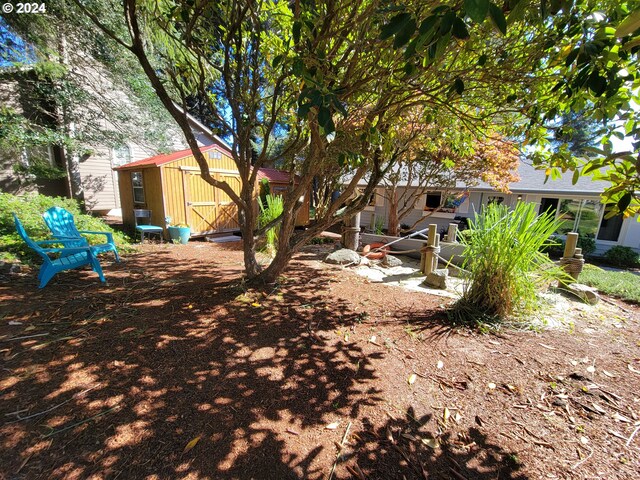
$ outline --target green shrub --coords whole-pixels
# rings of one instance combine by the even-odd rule
[[[34,194],[18,196],[0,192],[0,260],[7,261],[12,261],[16,259],[29,263],[37,257],[18,235],[16,231],[12,213],[16,214],[24,226],[30,237],[35,240],[50,239],[51,235],[41,215],[51,207],[56,206],[64,208],[74,215],[78,230],[101,231],[113,232],[116,244],[126,252],[129,241],[125,235],[112,229],[100,219],[86,214],[82,214],[76,201],[71,199]],[[104,236],[87,236],[90,243],[99,243],[104,242]]]
[[[611,264],[619,267],[628,268],[640,266],[640,255],[631,248],[629,247],[617,245],[605,252],[604,257]]]
[[[469,232],[461,237],[461,242],[465,247],[463,268],[470,272],[464,283],[462,297],[454,306],[451,315],[453,320],[468,323],[484,324],[498,322],[512,316],[524,313],[537,307],[537,294],[539,289],[554,279],[565,278],[566,274],[549,260],[548,256],[539,250],[550,243],[550,237],[562,224],[547,213],[537,216],[535,204],[520,202],[512,212],[504,205],[489,205],[470,224]]]
[[[374,234],[381,235],[385,234],[384,233],[384,218],[380,217],[376,217],[374,225]]]
[[[283,198],[277,195],[267,194],[264,198],[264,203],[259,201],[260,211],[261,211],[259,221],[261,227],[266,225],[280,216],[283,211]],[[279,227],[273,227],[265,232],[266,245],[266,249],[269,254],[273,256],[275,253],[279,230]]]

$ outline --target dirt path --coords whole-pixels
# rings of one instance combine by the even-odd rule
[[[296,257],[279,288],[266,296],[244,288],[241,280],[242,256],[235,244],[192,243],[187,246],[146,246],[141,254],[128,256],[121,264],[103,263],[110,284],[101,287],[92,272],[65,272],[43,290],[36,290],[32,273],[0,284],[0,352],[3,368],[0,380],[0,478],[243,479],[328,478],[342,446],[333,479],[441,479],[635,478],[640,470],[640,320],[637,307],[588,314],[576,307],[571,329],[541,332],[506,332],[499,336],[449,330],[443,308],[451,300],[373,283],[348,271],[321,264],[322,247],[310,247]]]

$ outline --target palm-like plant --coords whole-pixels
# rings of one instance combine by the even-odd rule
[[[258,202],[260,207],[260,225],[262,226],[266,225],[280,216],[283,211],[283,198],[278,195],[268,194],[264,196],[264,202]],[[277,240],[278,240],[279,227],[273,227],[265,232],[266,245],[265,249],[271,256],[275,256]]]
[[[464,284],[463,296],[453,308],[452,313],[455,320],[474,323],[491,323],[534,309],[537,304],[537,293],[541,287],[556,279],[562,279],[567,276],[562,270],[550,261],[547,255],[541,252],[541,248],[552,244],[551,236],[562,224],[550,213],[536,214],[536,204],[521,202],[511,211],[504,205],[488,205],[470,224],[469,233],[461,239],[465,246],[463,267],[470,273]]]

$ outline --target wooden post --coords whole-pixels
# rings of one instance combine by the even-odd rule
[[[567,233],[567,235],[564,252],[563,257],[566,258],[574,258],[575,252],[577,245],[579,234],[574,232]]]
[[[432,267],[431,272],[435,271],[437,269],[438,265],[438,254],[440,246],[440,236],[437,232],[434,239],[434,244],[433,246],[437,248],[437,251],[433,253],[432,263]]]
[[[435,261],[435,266],[437,266],[437,256],[432,248],[428,248],[423,255],[424,259],[424,266],[423,273],[427,275],[434,271],[434,259]],[[427,247],[436,247],[439,243],[439,237],[437,234],[437,224],[430,224],[429,226],[427,238]]]
[[[457,231],[458,225],[454,223],[450,223],[448,229],[447,237],[447,241],[450,243],[457,243]]]
[[[356,251],[359,245],[360,223],[360,212],[359,212],[345,220],[345,224],[342,237],[342,243],[344,248],[350,249]]]

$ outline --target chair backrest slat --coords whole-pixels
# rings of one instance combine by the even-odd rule
[[[152,211],[145,209],[134,209],[134,213],[135,225],[150,225],[151,221]]]
[[[25,241],[25,243],[47,262],[51,263],[51,260],[47,254],[42,249],[42,248],[29,237],[21,222],[15,213],[13,214],[14,221],[18,235]]]
[[[80,237],[81,236],[75,224],[74,216],[64,208],[55,206],[48,209],[43,215],[43,219],[54,236]]]

